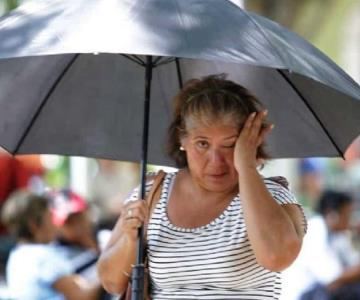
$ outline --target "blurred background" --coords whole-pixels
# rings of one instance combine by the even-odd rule
[[[50,190],[67,188],[82,196],[91,208],[91,216],[96,228],[111,228],[119,212],[119,204],[139,182],[139,164],[133,163],[77,157],[67,157],[51,155],[29,155],[12,157],[0,148],[0,206],[12,192],[20,188],[27,188],[34,192],[39,193]],[[233,2],[247,9],[274,20],[297,33],[312,43],[326,54],[339,65],[356,81],[360,84],[360,0],[233,0]],[[351,228],[359,228],[360,220],[360,137],[349,147],[344,159],[336,158],[283,159],[270,161],[261,172],[266,176],[271,175],[281,175],[287,177],[291,188],[304,208],[305,213],[309,217],[313,215],[320,196],[324,191],[329,189],[348,193],[353,197],[355,206],[351,218]],[[0,0],[0,15],[5,14],[27,0]],[[0,242],[0,251],[2,255],[0,270],[0,275],[4,282],[4,266],[8,249],[10,244]],[[356,249],[360,249],[360,230],[351,230],[351,239]],[[7,236],[7,230],[0,224],[0,233],[3,237]],[[150,166],[151,170],[156,170],[160,166]]]

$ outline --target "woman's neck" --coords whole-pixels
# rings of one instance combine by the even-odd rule
[[[236,186],[231,189],[222,191],[212,191],[205,188],[198,183],[193,177],[188,169],[184,169],[178,172],[178,177],[179,181],[182,181],[183,190],[185,194],[189,196],[193,199],[197,199],[200,201],[205,200],[208,205],[209,201],[215,204],[224,202],[236,196],[238,192],[238,187]]]

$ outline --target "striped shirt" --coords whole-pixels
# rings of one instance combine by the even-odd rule
[[[248,239],[241,201],[239,195],[235,197],[221,215],[207,225],[196,228],[187,229],[178,227],[171,223],[167,215],[167,204],[176,173],[167,173],[163,183],[161,197],[153,212],[149,222],[147,235],[148,243],[148,254],[153,300],[178,299],[190,300],[195,299],[257,299],[279,299],[281,287],[280,273],[269,271],[258,264]],[[263,180],[275,200],[281,204],[293,204],[297,203],[291,192],[280,184],[268,179]],[[152,186],[150,181],[147,185],[147,191]],[[131,198],[136,198],[136,192]]]

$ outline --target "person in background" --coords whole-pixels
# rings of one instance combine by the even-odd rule
[[[325,168],[324,164],[323,159],[319,158],[305,158],[300,160],[299,161],[299,170],[298,168],[299,177],[297,191],[297,198],[303,206],[306,211],[307,215],[312,215],[314,212],[316,207],[316,203],[323,190],[324,184],[323,172]]]
[[[87,202],[83,197],[69,189],[61,189],[59,190],[54,190],[48,193],[51,200],[51,209],[53,221],[58,230],[57,238],[55,243],[58,253],[64,256],[71,266],[74,273],[79,274],[90,282],[98,283],[99,279],[96,270],[96,263],[99,257],[101,248],[107,241],[110,234],[109,230],[102,229],[98,233],[92,217],[92,213]],[[112,297],[102,289],[100,300],[110,299]],[[106,239],[104,242],[104,236]]]
[[[2,148],[0,146],[0,212],[6,200],[10,195],[13,192],[19,189],[28,189],[33,187],[35,181],[41,181],[40,179],[43,173],[43,169],[36,161],[36,156],[25,155],[17,156],[13,156],[8,153]],[[4,225],[0,220],[0,277],[3,275],[8,256],[12,247],[14,246],[15,242],[8,233]]]
[[[292,266],[283,272],[284,279],[282,300],[353,300],[360,299],[360,259],[358,251],[353,247],[351,239],[349,235],[350,218],[353,211],[353,199],[349,194],[336,191],[326,190],[320,197],[317,208],[317,214],[309,220],[307,234],[304,239],[302,250]]]
[[[52,216],[49,204],[50,200],[47,197],[36,195],[26,191],[16,191],[5,203],[1,216],[4,223],[16,239],[17,243],[16,247],[12,249],[6,268],[6,276],[7,284],[13,299],[18,300],[41,300],[45,299],[60,300],[79,300],[83,299],[90,300],[98,300],[101,290],[99,283],[95,284],[89,282],[84,278],[78,274],[74,274],[72,267],[68,261],[58,252],[57,247],[53,245],[56,235],[56,228],[52,220]]]
[[[72,249],[74,253],[86,250],[91,250],[95,253],[99,253],[99,248],[96,236],[95,224],[91,218],[91,212],[85,199],[78,194],[68,189],[63,189],[49,192],[48,194],[51,199],[51,210],[54,224],[58,227],[59,234],[58,239],[58,244],[67,246]]]
[[[278,299],[280,291],[280,272],[291,264],[299,253],[305,231],[303,213],[296,200],[283,181],[277,181],[262,177],[258,169],[267,157],[264,147],[265,138],[274,127],[266,122],[267,112],[251,92],[234,82],[226,79],[225,75],[214,75],[189,81],[175,98],[173,118],[169,131],[169,153],[180,169],[166,174],[162,186],[161,195],[150,217],[144,200],[139,200],[137,191],[125,201],[109,242],[99,259],[98,268],[102,283],[108,291],[121,294],[126,289],[135,259],[138,229],[149,216],[146,241],[150,281],[150,295],[152,300],[169,299]],[[146,187],[151,188],[154,179],[150,177]]]

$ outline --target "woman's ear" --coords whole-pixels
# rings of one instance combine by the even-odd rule
[[[265,162],[266,161],[262,158],[257,158],[256,161],[257,167],[263,168],[262,167],[264,166]]]
[[[186,151],[186,148],[187,140],[185,136],[181,136],[183,137],[180,137],[180,143],[179,150],[182,151]]]

